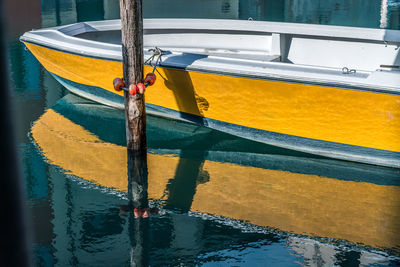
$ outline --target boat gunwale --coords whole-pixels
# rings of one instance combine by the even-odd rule
[[[319,39],[323,38],[336,39],[346,39],[351,41],[364,40],[373,41],[379,43],[383,42],[386,44],[398,44],[400,47],[400,30],[394,30],[363,28],[327,25],[289,23],[283,22],[272,22],[250,21],[252,23],[258,23],[267,29],[254,29],[247,25],[248,21],[224,20],[202,19],[144,19],[144,35],[147,30],[175,30],[188,32],[197,31],[217,33],[224,32],[235,34],[242,33],[270,35],[274,33],[283,34],[300,37],[311,37]],[[65,39],[64,42],[68,44],[67,40],[74,41],[79,45],[80,42],[83,48],[88,44],[96,45],[96,47],[107,49],[113,48],[120,52],[121,48],[121,44],[114,44],[86,39],[77,37],[77,35],[90,32],[118,31],[121,27],[120,20],[103,20],[105,21],[81,22],[61,26],[34,30],[27,32],[19,38],[22,41],[46,45],[46,41],[43,34],[48,33],[53,33]],[[115,56],[117,56],[117,60],[122,59],[122,55],[114,55],[111,58],[97,55],[98,57],[112,60],[116,60]],[[53,42],[47,44],[47,46],[57,48]],[[91,55],[96,56],[96,53],[87,53]],[[71,51],[71,49],[65,48],[65,51]],[[57,40],[54,35],[53,40]],[[331,34],[335,31],[335,35]],[[392,38],[384,38],[388,36]],[[179,24],[184,24],[184,27]],[[366,34],[359,34],[361,32]]]
[[[183,19],[144,19],[143,24],[144,30],[184,30],[188,31],[197,30],[215,31],[242,32],[246,32],[263,34],[270,33],[278,33],[294,35],[313,36],[353,39],[377,41],[381,41],[389,43],[400,43],[400,30],[355,27],[328,25],[298,23],[280,22],[258,21],[238,20],[216,19]],[[91,27],[93,31],[116,30],[120,30],[121,26],[119,18],[115,20],[109,20],[86,22],[80,22],[63,26],[55,27],[67,35],[68,29],[72,30],[71,26],[80,24],[85,28]]]
[[[203,68],[197,68],[192,66],[180,67],[173,65],[168,65],[162,62],[159,67],[163,68],[174,69],[186,71],[212,74],[244,78],[255,79],[269,81],[285,82],[297,84],[301,84],[326,87],[347,90],[365,91],[366,92],[379,93],[395,95],[400,95],[400,88],[387,87],[358,84],[354,83],[333,81],[317,79],[310,79],[299,77],[271,74],[258,75],[247,73],[239,73],[207,69]],[[54,47],[40,44],[26,40],[22,40],[23,42],[28,43],[61,52],[84,57],[117,62],[122,62],[122,59],[119,60],[93,56],[75,52],[68,51],[64,49]],[[281,62],[267,62],[271,64],[286,64]],[[151,56],[150,54],[145,52],[145,60]],[[313,68],[312,66],[304,66],[306,67]],[[150,63],[145,65],[150,66]]]
[[[181,66],[174,64],[162,62],[160,67],[171,68],[206,73],[238,77],[314,85],[343,89],[358,90],[377,93],[400,95],[400,87],[384,86],[380,84],[367,83],[365,77],[363,81],[356,82],[353,78],[362,79],[354,76],[343,77],[340,69],[329,67],[295,64],[295,65],[284,62],[280,62],[246,59],[231,58],[229,55],[221,56],[210,54],[209,58],[227,61],[230,66],[233,66],[230,70],[213,67],[196,66],[196,64]],[[110,20],[108,21],[81,22],[68,25],[27,32],[20,39],[22,42],[29,43],[58,51],[85,57],[118,62],[122,62],[121,45],[85,39],[76,36],[80,34],[90,32],[116,30],[120,29],[120,20]],[[211,30],[215,30],[228,29],[226,25],[221,26],[215,22],[232,23],[231,28],[235,25],[248,25],[249,21],[219,20],[195,19],[144,19],[144,30],[167,29],[189,29],[188,25],[182,22],[191,22],[199,29],[201,25],[203,30],[206,25],[215,25]],[[397,32],[398,40],[400,44],[400,31],[324,25],[300,24],[306,26],[311,29],[317,28],[341,29],[346,31],[360,29],[371,32],[383,33],[387,31]],[[253,62],[264,65],[262,66],[255,66],[254,68],[260,72],[248,72],[240,71],[241,67]],[[299,29],[299,24],[291,23],[263,22],[258,22],[258,26],[262,25],[266,26],[273,25],[277,26],[284,25],[295,26]],[[279,74],[271,72],[274,67],[277,69],[284,66],[289,74]],[[356,74],[367,75],[371,74],[375,71],[368,71],[358,70]],[[321,77],[323,71],[332,72],[330,79]],[[302,76],[296,75],[296,68],[301,69],[302,74],[309,72],[309,76]],[[150,57],[150,53],[145,49],[145,59]],[[323,36],[314,33],[310,36],[323,38]],[[271,29],[269,28],[263,32],[271,34]],[[247,31],[252,33],[257,31],[253,29],[247,29]],[[349,39],[354,40],[359,40],[352,35]],[[396,70],[390,70],[391,74],[397,72]],[[237,32],[240,28],[230,29]],[[305,36],[303,31],[298,37]],[[270,67],[270,73],[264,70]],[[367,39],[370,40],[381,40],[379,39]],[[334,38],[341,38],[339,35]],[[184,24],[184,27],[178,24]],[[308,77],[313,75],[317,77]],[[198,53],[191,53],[194,55]]]

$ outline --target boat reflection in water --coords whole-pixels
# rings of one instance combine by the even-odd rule
[[[203,127],[148,115],[148,195],[151,206],[159,206],[161,215],[153,216],[145,227],[150,242],[142,247],[150,254],[149,263],[156,265],[166,261],[172,264],[223,261],[229,263],[234,257],[234,250],[242,247],[236,255],[254,257],[252,248],[266,246],[262,253],[272,262],[280,250],[289,254],[276,261],[301,262],[308,264],[321,262],[330,265],[353,261],[362,264],[378,263],[387,264],[395,260],[400,249],[400,186],[399,170],[333,160],[280,149],[242,139]],[[99,197],[103,211],[126,197],[128,185],[127,168],[127,155],[125,145],[125,124],[123,112],[68,94],[52,108],[47,110],[34,124],[31,131],[32,138],[48,161],[57,166],[85,185],[105,198]],[[100,261],[102,257],[92,256],[95,252],[110,260],[106,253],[112,253],[117,258],[117,251],[124,251],[122,234],[133,235],[138,228],[130,212],[131,223],[127,230],[121,225],[119,231],[113,230],[96,243],[87,242],[79,248],[90,251],[91,259],[96,258]],[[111,214],[105,214],[101,224],[92,219],[92,231],[111,222],[106,219]],[[75,211],[76,229],[85,229],[85,220],[80,218],[79,211]],[[78,195],[73,197],[82,207],[89,196]],[[83,230],[76,230],[74,240],[82,240]],[[85,253],[78,257],[79,252],[75,251],[73,256],[79,258],[82,264]],[[119,218],[112,222],[123,225]],[[137,243],[131,240],[132,251]],[[105,200],[114,197],[117,201]],[[271,151],[267,155],[261,151]]]

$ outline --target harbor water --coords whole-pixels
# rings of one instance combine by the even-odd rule
[[[128,180],[124,113],[69,93],[46,71],[18,39],[25,31],[83,21],[114,19],[119,17],[118,0],[9,0],[5,2],[8,26],[6,38],[10,85],[17,142],[23,178],[34,266],[125,266],[129,265],[178,266],[400,266],[400,170],[323,158],[257,143],[203,127],[154,116],[147,116],[148,162],[148,198],[152,213],[149,219],[135,219],[128,205],[131,184]],[[197,0],[143,0],[144,14],[146,18],[204,18],[245,19],[395,29],[400,29],[400,1],[390,0],[377,1],[353,0]]]

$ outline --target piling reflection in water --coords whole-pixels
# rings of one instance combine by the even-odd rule
[[[149,266],[149,219],[134,218],[134,215],[131,213],[129,216],[129,234],[131,246],[130,258],[130,262],[131,266]]]
[[[144,213],[148,212],[149,205],[148,200],[148,183],[147,154],[139,153],[127,148],[128,170],[128,183],[129,215],[129,234],[131,245],[130,262],[132,266],[149,266],[148,254],[149,246],[149,223],[148,216],[144,216]]]
[[[399,250],[400,208],[399,170],[317,158],[311,158],[303,154],[288,154],[282,150],[255,143],[210,130],[206,128],[148,116],[148,167],[149,173],[148,196],[153,202],[160,202],[165,209],[179,211],[171,217],[176,232],[170,235],[183,241],[172,242],[178,247],[197,247],[203,242],[205,234],[200,225],[186,223],[189,218],[182,220],[179,213],[188,211],[233,219],[297,234],[333,239],[340,239],[371,246]],[[68,94],[55,106],[47,111],[32,127],[32,137],[49,161],[76,176],[105,187],[124,192],[131,196],[130,190],[135,187],[128,181],[126,170],[127,155],[125,147],[123,113]],[[133,218],[129,227],[133,253],[148,245],[138,246],[137,240],[145,241],[148,235],[140,236],[150,230]],[[180,232],[185,236],[197,237],[191,246],[185,238],[178,238]],[[294,238],[292,250],[305,251]],[[162,236],[169,235],[167,230]]]
[[[147,154],[139,153],[127,148],[127,152],[128,186],[128,195],[132,208],[137,209],[141,209],[143,210],[149,208],[148,201],[148,177],[147,158]]]

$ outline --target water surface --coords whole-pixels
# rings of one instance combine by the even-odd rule
[[[17,40],[25,30],[91,20],[118,18],[118,1],[111,0],[61,1],[26,1],[7,1],[9,20],[8,50],[11,86],[16,120],[18,144],[26,186],[27,203],[31,219],[33,253],[36,265],[125,266],[140,259],[154,266],[199,265],[216,266],[395,266],[400,264],[400,243],[399,239],[400,219],[400,170],[320,158],[256,143],[202,127],[151,116],[148,117],[148,156],[150,206],[159,208],[159,213],[148,220],[139,222],[124,208],[129,200],[123,113],[70,94],[49,75],[29,52]],[[144,5],[145,17],[196,17],[265,20],[399,29],[399,6],[396,1],[387,1],[388,5],[382,8],[380,1],[252,1],[186,1],[146,1]],[[137,254],[138,243],[143,245]],[[142,236],[144,243],[137,242]]]

